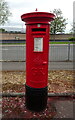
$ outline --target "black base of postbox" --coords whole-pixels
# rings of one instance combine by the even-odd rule
[[[39,112],[45,110],[45,109],[47,105],[47,95],[48,91],[47,93],[47,87],[43,88],[32,88],[26,85],[25,84],[26,92],[25,98],[26,100],[26,105],[27,109],[31,110],[32,111]]]

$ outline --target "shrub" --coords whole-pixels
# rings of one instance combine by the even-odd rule
[[[75,41],[75,37],[71,37],[70,39],[69,37],[69,41]]]

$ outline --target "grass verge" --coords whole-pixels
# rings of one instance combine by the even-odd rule
[[[75,42],[60,42],[54,41],[50,41],[49,44],[75,44]],[[27,43],[0,43],[0,45],[25,45]]]

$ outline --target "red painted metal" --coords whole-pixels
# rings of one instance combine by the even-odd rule
[[[49,22],[53,20],[54,20],[54,14],[45,12],[33,12],[31,13],[27,13],[22,15],[21,17],[22,21],[26,22],[26,85],[27,85],[33,88],[43,88],[47,86],[48,80],[48,59],[49,43],[49,35],[50,27]],[[43,44],[40,46],[42,46],[41,50],[33,50],[36,48],[34,47],[36,43],[34,42],[37,41],[40,39],[42,39],[39,41],[43,41],[38,44]]]

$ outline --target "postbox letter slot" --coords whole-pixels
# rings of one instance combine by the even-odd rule
[[[32,32],[46,32],[46,28],[32,28]]]
[[[37,38],[34,38],[34,52],[43,52],[43,38],[41,37]]]

